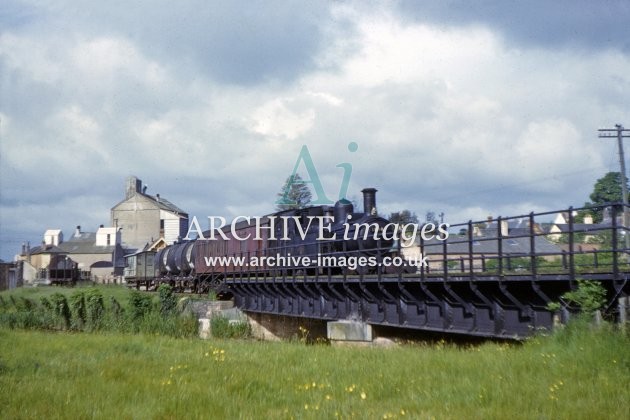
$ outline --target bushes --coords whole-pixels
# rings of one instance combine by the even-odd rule
[[[69,297],[59,292],[54,293],[48,297],[41,297],[38,303],[23,297],[15,298],[11,295],[8,301],[3,299],[0,305],[0,326],[16,329],[39,329],[89,331],[112,331],[116,332],[157,334],[178,337],[191,337],[197,335],[197,319],[191,314],[184,315],[177,310],[175,297],[169,285],[166,289],[161,289],[159,306],[154,304],[154,295],[133,291],[129,294],[128,306],[124,307],[111,295],[107,305],[100,288],[96,287],[75,290]]]
[[[175,295],[173,294],[172,287],[166,284],[161,284],[158,288],[159,299],[160,303],[160,312],[163,316],[167,316],[173,313],[175,310],[177,303]]]
[[[138,291],[132,291],[130,297],[129,302],[130,316],[133,321],[137,321],[143,318],[147,314],[151,311],[152,305],[152,297],[146,293],[142,293]]]
[[[606,291],[600,282],[588,280],[583,280],[577,279],[577,289],[565,293],[561,296],[561,300],[566,302],[566,306],[571,305],[583,315],[589,318],[606,303]],[[552,302],[546,306],[550,311],[556,311],[562,308],[562,304],[558,302]]]
[[[52,316],[53,321],[56,326],[62,329],[69,329],[71,322],[71,313],[66,297],[62,294],[57,292],[50,296],[53,311]]]
[[[606,291],[602,285],[598,281],[578,280],[578,286],[576,290],[568,292],[563,295],[563,298],[570,303],[576,305],[583,313],[591,315],[605,304],[606,300]]]
[[[105,308],[102,293],[96,288],[90,288],[86,293],[87,321],[88,325],[88,329],[93,330],[99,329],[102,325],[105,312]]]
[[[86,321],[86,310],[85,299],[83,291],[79,290],[70,295],[70,305],[72,313],[73,319],[73,328],[79,330],[83,329],[85,325]]]

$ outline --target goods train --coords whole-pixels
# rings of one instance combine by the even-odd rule
[[[243,220],[221,228],[217,232],[203,231],[197,240],[181,241],[156,252],[148,251],[138,253],[129,261],[136,266],[129,271],[135,274],[125,279],[130,287],[154,289],[161,283],[168,283],[177,290],[205,293],[212,289],[221,294],[227,291],[221,288],[225,278],[274,278],[290,276],[307,276],[353,274],[367,274],[379,271],[413,271],[416,267],[409,267],[398,255],[398,242],[395,235],[383,234],[389,222],[376,214],[375,188],[364,188],[363,193],[364,213],[355,212],[353,204],[345,199],[338,200],[333,207],[319,206],[282,211],[259,218]],[[399,264],[386,268],[381,264],[385,258],[393,259],[399,257]]]

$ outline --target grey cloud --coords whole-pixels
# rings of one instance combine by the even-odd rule
[[[77,32],[108,36],[114,35],[129,39],[141,47],[143,54],[163,62],[192,79],[202,75],[209,76],[219,82],[246,86],[273,81],[291,82],[314,64],[313,57],[326,45],[324,28],[329,19],[328,5],[324,2],[309,3],[307,8],[301,1],[250,1],[244,2],[222,1],[185,1],[175,2],[163,0],[149,3],[120,1],[92,3],[88,6],[74,2],[53,3],[46,6],[27,6],[36,16],[27,22],[43,31],[50,27],[56,27],[68,33]],[[17,16],[14,24],[23,19]]]
[[[403,0],[398,3],[401,16],[420,21],[455,25],[484,24],[499,30],[507,39],[518,45],[548,48],[568,47],[582,49],[595,49],[616,48],[630,55],[630,3],[624,0],[597,1],[587,0],[571,0],[489,1],[473,2],[465,0],[435,1],[419,1]]]
[[[4,0],[0,6],[0,33],[1,33],[7,30],[14,30],[30,24],[37,18],[37,8],[22,1],[18,0]]]

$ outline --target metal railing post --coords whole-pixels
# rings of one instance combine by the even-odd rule
[[[473,255],[473,243],[472,220],[469,220],[468,225],[468,240],[469,262],[469,268],[470,278],[472,281],[474,272],[473,267],[474,262]]]
[[[502,219],[500,215],[497,219],[497,232],[498,260],[498,274],[499,276],[503,276],[503,247],[501,231],[501,223]]]
[[[616,208],[613,204],[611,207],[612,225],[612,251],[613,263],[612,261],[613,267],[613,280],[616,281],[619,279],[618,253],[618,233],[617,216],[617,212]]]
[[[534,224],[534,213],[530,211],[529,220],[529,225],[530,247],[530,257],[531,271],[534,278],[537,276],[536,251]]]
[[[575,270],[574,247],[574,224],[573,207],[569,207],[568,212],[569,210],[569,275],[569,279],[572,289],[575,279]]]

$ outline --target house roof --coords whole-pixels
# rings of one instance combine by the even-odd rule
[[[96,232],[81,232],[78,234],[73,235],[70,239],[59,244],[59,248],[63,251],[69,254],[110,254],[114,251],[115,245],[105,246],[96,246]]]
[[[529,235],[530,231],[529,223],[529,219],[525,218],[520,218],[518,219],[511,219],[503,221],[507,226],[507,229],[510,235]],[[498,226],[498,222],[495,220],[490,222],[486,222],[485,225],[479,228],[479,232],[481,236],[496,237],[499,231]],[[534,222],[534,228],[535,232],[541,232],[540,226]]]
[[[30,255],[47,254],[63,254],[67,252],[65,251],[59,247],[54,245],[46,245],[42,244],[41,246],[38,246],[31,248],[29,253]]]
[[[188,213],[178,207],[168,200],[161,196],[160,197],[154,196],[140,192],[135,192],[133,196],[141,196],[153,202],[159,208],[166,211],[179,215],[183,217],[188,217]],[[125,198],[125,199],[116,204],[112,209],[114,209],[123,203],[129,200],[131,198]]]
[[[594,234],[600,233],[611,228],[611,223],[587,224],[573,223],[573,233],[586,233],[591,232]],[[566,233],[570,232],[569,224],[555,224],[554,226],[558,228],[562,233]]]
[[[508,236],[501,238],[502,253],[507,254],[529,254],[530,250],[530,237],[512,237]],[[472,248],[472,254],[498,254],[499,245],[499,241],[496,236],[473,237]],[[447,250],[447,254],[469,254],[469,244],[467,236],[457,235],[452,235],[446,240]],[[534,239],[535,252],[539,254],[549,253],[550,254],[557,254],[561,253],[561,249],[544,237],[536,236]],[[426,255],[437,254],[443,253],[443,242],[436,239],[424,242],[425,247],[424,251]],[[416,241],[416,245],[420,242]]]
[[[550,229],[554,226],[554,223],[550,222],[543,222],[539,224],[539,225],[543,233],[549,233]]]
[[[160,238],[157,240],[152,244],[147,244],[144,249],[145,250],[154,251],[158,249],[160,249],[167,246],[168,245],[165,240],[164,238]]]
[[[182,215],[183,216],[188,216],[187,212],[181,209],[168,200],[160,196],[159,200],[157,197],[148,195],[143,193],[144,196],[149,198],[156,202],[161,209]]]

